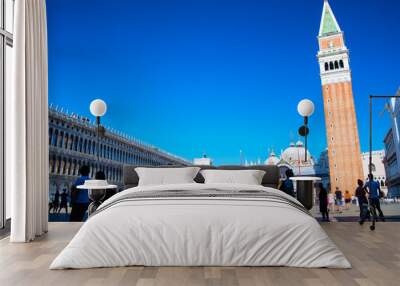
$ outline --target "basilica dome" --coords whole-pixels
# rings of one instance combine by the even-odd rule
[[[290,165],[295,166],[310,166],[314,165],[314,164],[313,160],[309,151],[307,151],[307,162],[304,162],[305,156],[305,150],[304,145],[302,141],[298,141],[296,144],[292,143],[291,143],[289,147],[284,150],[281,156],[282,159],[290,164]]]
[[[265,165],[276,165],[278,164],[280,160],[279,159],[276,155],[274,151],[272,151],[267,159],[266,161],[265,159]]]

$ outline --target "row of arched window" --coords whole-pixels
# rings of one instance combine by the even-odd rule
[[[335,61],[325,62],[325,71],[334,70],[344,68],[344,64],[343,60],[339,60],[338,62],[337,60]]]
[[[99,157],[110,160],[117,161],[123,163],[131,164],[154,165],[158,165],[172,163],[167,160],[159,157],[145,150],[141,150],[130,146],[122,146],[119,144],[114,144],[117,146],[112,146],[103,142],[106,141],[102,139],[99,145]],[[85,154],[97,156],[96,143],[96,138],[91,136],[86,137],[70,133],[67,132],[54,127],[49,127],[49,145],[52,146]]]
[[[81,166],[86,165],[90,167],[90,177],[93,178],[98,170],[100,170],[104,172],[106,176],[107,180],[114,182],[118,182],[122,180],[122,167],[104,166],[99,167],[96,163],[90,162],[83,160],[68,158],[61,156],[51,156],[49,162],[49,168],[50,174],[54,175],[77,176],[79,175],[79,170]]]

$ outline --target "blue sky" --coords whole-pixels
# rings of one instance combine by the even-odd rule
[[[238,163],[240,149],[248,160],[266,159],[270,147],[279,153],[292,141],[298,141],[297,130],[303,121],[296,111],[297,103],[305,97],[314,101],[316,110],[310,121],[311,132],[309,142],[311,152],[315,157],[326,148],[325,129],[319,71],[316,57],[318,32],[323,4],[323,0],[263,0],[222,1],[212,0],[193,1],[117,0],[112,1],[94,0],[48,0],[49,82],[49,101],[71,111],[90,117],[89,104],[94,98],[103,98],[108,104],[108,111],[103,120],[105,124],[173,153],[189,159],[200,156],[205,151],[217,164]],[[399,86],[399,66],[400,24],[397,19],[400,8],[400,1],[392,0],[331,0],[330,4],[345,35],[346,44],[350,51],[350,63],[353,74],[353,88],[362,150],[368,150],[368,94],[394,94]],[[385,101],[374,103],[374,149],[383,148],[382,140],[389,127],[388,115],[379,116]]]

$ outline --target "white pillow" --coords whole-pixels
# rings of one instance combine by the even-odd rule
[[[134,169],[138,175],[139,179],[138,186],[156,185],[171,184],[177,184],[194,183],[194,179],[199,172],[200,168],[196,167],[172,168],[152,168],[138,167]]]
[[[240,184],[257,185],[261,185],[264,176],[266,172],[261,170],[203,170],[199,173],[201,173],[205,180],[205,184],[214,183],[219,183]]]

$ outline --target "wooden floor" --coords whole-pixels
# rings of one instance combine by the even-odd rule
[[[369,231],[368,225],[360,226],[356,223],[330,223],[322,226],[345,254],[354,267],[348,270],[326,269],[307,269],[280,267],[134,267],[79,270],[48,270],[48,266],[54,258],[58,254],[80,227],[80,223],[50,223],[50,229],[48,234],[35,242],[27,244],[10,244],[7,238],[0,241],[0,285],[5,286],[30,285],[51,285],[55,286],[62,285],[74,286],[87,285],[138,285],[143,286],[164,285],[168,286],[191,285],[225,285],[229,286],[240,285],[258,286],[265,285],[288,285],[292,286],[307,285],[400,285],[400,223],[378,223],[376,232]]]

